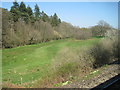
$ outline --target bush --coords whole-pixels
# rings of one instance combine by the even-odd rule
[[[92,55],[95,60],[93,64],[93,68],[97,68],[109,63],[114,61],[115,60],[119,58],[118,55],[119,57],[118,53],[119,55],[118,51],[120,50],[118,46],[118,38],[116,37],[108,38],[108,37],[104,39],[99,43],[92,48],[91,47],[89,54],[90,52],[91,57]]]
[[[61,23],[60,24],[57,28],[54,29],[63,37],[61,38],[66,38],[71,37],[69,38],[83,39],[87,39],[91,37],[92,37],[92,33],[91,30],[87,29],[84,30],[79,28],[79,27],[74,26],[69,23],[63,22]]]
[[[82,51],[80,50],[74,50],[70,48],[67,48],[67,47],[63,49],[58,53],[53,61],[53,70],[59,74],[60,75],[64,77],[68,76],[67,77],[73,76],[77,74],[77,75],[83,73],[83,72],[85,73],[92,69],[91,66],[92,68],[92,64],[94,60],[93,59],[90,55],[87,55],[89,54],[85,52],[89,49],[82,49]]]
[[[108,50],[101,45],[103,44],[98,44],[93,47],[95,48],[92,48],[90,53],[93,57],[95,61],[93,63],[93,68],[96,68],[108,63],[110,58],[110,54],[109,50]]]

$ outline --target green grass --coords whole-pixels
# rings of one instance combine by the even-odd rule
[[[84,47],[85,48],[93,45],[97,43],[100,39],[101,38],[92,38],[94,39],[84,40],[67,39],[61,40],[57,40],[44,43],[32,45],[28,45],[14,48],[10,49],[3,49],[2,51],[3,55],[2,59],[3,59],[2,63],[3,67],[3,75],[2,73],[3,79],[3,83],[9,81],[10,83],[17,84],[26,83],[31,84],[32,81],[36,81],[41,79],[45,77],[47,75],[51,73],[52,73],[52,61],[59,51],[65,47],[73,48],[75,50],[80,49]],[[22,81],[21,79],[22,77]]]

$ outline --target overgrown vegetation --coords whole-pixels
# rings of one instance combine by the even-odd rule
[[[30,6],[28,4],[27,8],[24,2],[21,2],[20,5],[15,1],[14,3],[13,1],[13,6],[12,6],[10,11],[6,10],[7,9],[2,9],[2,38],[3,38],[2,42],[3,48],[9,48],[26,45],[33,44],[50,41],[50,40],[54,40],[68,38],[85,39],[91,38],[93,36],[105,36],[106,32],[113,29],[109,24],[104,21],[100,21],[97,26],[96,26],[89,28],[82,28],[76,27],[70,24],[63,21],[58,17],[56,13],[52,16],[48,16],[44,11],[40,11],[40,9],[38,5],[36,3],[35,7],[34,12],[32,10]]]
[[[38,5],[36,3],[34,11],[32,11],[31,7],[25,5],[23,1],[19,4],[15,1],[12,6],[10,11],[9,11],[5,9],[1,9],[2,11],[2,39],[0,43],[2,42],[3,50],[3,86],[6,87],[18,87],[16,86],[25,87],[52,87],[62,85],[70,82],[79,76],[80,77],[82,77],[93,70],[107,64],[115,61],[119,59],[120,53],[119,54],[120,48],[120,47],[118,39],[120,33],[119,30],[112,28],[109,24],[104,21],[100,21],[97,25],[90,28],[82,28],[74,26],[69,23],[63,21],[58,17],[56,13],[52,16],[48,16],[44,11],[40,11],[40,9]],[[10,49],[5,49],[7,48],[12,48]]]
[[[109,38],[107,38],[103,40],[92,48],[91,50],[91,54],[95,60],[93,64],[93,67],[96,68],[100,67],[104,65],[114,61],[117,60],[118,60],[119,56],[118,58],[118,52],[119,50],[118,45],[118,41],[116,37],[115,37],[111,39]]]
[[[92,34],[91,30],[87,29],[84,28],[83,30],[78,27],[76,27],[68,23],[61,21],[61,20],[57,15],[56,13],[52,16],[53,15],[49,16],[43,11],[40,11],[40,9],[38,5],[36,3],[34,11],[32,11],[31,7],[24,4],[24,2],[22,2],[19,4],[15,1],[14,3],[13,1],[13,5],[10,10],[11,11],[5,10],[7,9],[2,9],[2,36],[3,38],[2,42],[3,48],[9,48],[26,45],[33,44],[50,41],[50,40],[54,40],[66,38],[70,38],[85,39],[89,38],[93,35]]]

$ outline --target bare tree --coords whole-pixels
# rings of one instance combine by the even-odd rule
[[[106,30],[110,30],[112,28],[108,23],[103,20],[100,20],[98,23],[98,28],[100,35],[101,36],[105,36],[105,33],[108,31]]]

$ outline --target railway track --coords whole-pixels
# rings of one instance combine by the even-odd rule
[[[120,75],[120,69],[118,68],[120,68],[119,64],[114,64],[110,65],[106,68],[99,69],[101,72],[101,74],[97,75],[92,78],[85,80],[84,79],[82,80],[77,81],[73,83],[63,86],[61,87],[64,88],[88,88],[92,90],[97,90],[95,89],[100,90],[107,88],[109,88],[111,86],[112,87],[116,87],[111,85],[113,85],[113,83],[114,83],[118,81],[119,81]],[[120,85],[120,84],[118,85],[119,87]]]
[[[113,89],[114,90],[115,89],[120,90],[120,74],[117,75],[109,80],[105,81],[107,82],[102,83],[99,85],[91,89],[92,90],[97,90],[95,89],[99,90],[102,90],[109,89],[107,90],[111,89],[109,90]]]

